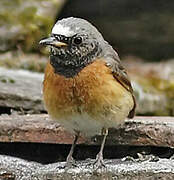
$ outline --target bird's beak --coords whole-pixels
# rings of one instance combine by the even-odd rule
[[[51,45],[57,47],[61,47],[69,45],[65,43],[57,40],[55,37],[50,37],[45,39],[44,39],[39,42],[39,44],[44,45]]]

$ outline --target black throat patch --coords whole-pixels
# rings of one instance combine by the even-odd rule
[[[67,78],[72,78],[78,74],[78,73],[87,65],[83,64],[79,66],[73,66],[72,64],[66,65],[60,62],[58,57],[54,56],[50,56],[50,62],[51,64],[54,68],[55,73],[57,73],[57,74],[65,76]]]
[[[50,56],[50,62],[53,67],[55,71],[55,73],[57,73],[66,77],[67,78],[72,78],[77,75],[80,71],[88,65],[92,63],[94,61],[95,57],[98,57],[101,52],[101,49],[97,47],[96,45],[94,49],[87,54],[83,56],[80,57],[77,53],[74,53],[74,54],[67,51],[60,51],[56,53],[52,52]]]

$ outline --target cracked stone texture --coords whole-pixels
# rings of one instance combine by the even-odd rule
[[[157,180],[155,179],[172,180],[174,177],[174,161],[167,159],[160,159],[156,162],[150,161],[152,160],[147,160],[139,162],[133,161],[124,161],[120,159],[105,160],[106,168],[96,170],[93,165],[89,165],[93,160],[79,161],[77,163],[77,167],[66,169],[64,167],[65,162],[61,162],[44,165],[34,162],[29,162],[22,159],[6,156],[0,155],[0,176],[2,180],[61,180],[59,179],[76,180],[82,179],[95,180],[105,179],[109,180],[113,179],[122,180],[128,180],[132,179],[137,180],[143,179],[144,180]]]

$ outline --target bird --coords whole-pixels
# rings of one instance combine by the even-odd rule
[[[64,127],[68,131],[74,135],[74,140],[66,160],[66,167],[70,166],[74,163],[73,154],[79,135],[89,138],[100,134],[103,138],[99,152],[94,163],[97,168],[100,167],[105,166],[103,158],[103,151],[109,128],[116,128],[121,124],[123,124],[126,118],[133,118],[135,114],[136,102],[132,86],[127,73],[116,51],[112,47],[103,37],[96,27],[86,20],[81,18],[73,17],[68,17],[57,21],[53,27],[50,36],[39,41],[41,45],[49,46],[50,54],[49,60],[46,66],[43,84],[43,98],[46,109],[50,117]]]

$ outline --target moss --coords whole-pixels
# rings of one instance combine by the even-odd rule
[[[161,93],[165,94],[166,97],[168,102],[166,109],[168,112],[169,113],[164,115],[172,115],[173,117],[174,113],[174,81],[170,80],[158,79],[154,79],[156,80],[151,81],[153,86]]]
[[[0,82],[5,83],[15,83],[15,80],[11,78],[4,76],[0,76]]]
[[[169,112],[169,116],[170,115],[174,116],[174,82],[170,82],[172,83],[169,83],[168,87],[165,87],[167,88],[163,91],[165,92],[168,99],[168,103],[169,101],[167,108]]]
[[[7,83],[7,80],[5,79],[0,79],[1,82],[6,83]]]
[[[48,58],[37,54],[31,53],[33,54],[25,54],[17,51],[13,51],[13,52],[4,53],[0,55],[0,65],[1,67],[17,69],[23,69],[38,72],[44,72],[45,67]]]
[[[152,112],[147,112],[144,114],[142,115],[148,115],[165,116],[174,116],[174,82],[173,80],[169,80],[158,78],[160,77],[146,76],[137,76],[136,78],[136,82],[140,85],[144,92],[145,93],[153,95],[163,95],[165,98],[164,107],[166,108],[161,109],[156,108],[156,110]],[[135,94],[138,94],[139,93],[134,94],[136,95],[137,99],[139,99],[139,97]],[[158,104],[155,105],[158,106]],[[138,114],[141,115],[143,114]]]
[[[49,0],[51,1],[45,0],[35,0],[27,1],[15,0],[11,1],[7,0],[3,0],[1,1],[0,2],[0,25],[4,27],[5,28],[1,29],[0,38],[1,42],[3,42],[3,49],[1,46],[0,51],[5,51],[11,49],[16,49],[20,47],[23,51],[39,51],[37,50],[41,48],[38,45],[39,40],[44,37],[48,35],[52,26],[53,25],[56,13],[56,8],[57,10],[60,3],[57,3],[60,1]],[[47,3],[48,7],[43,4]],[[8,31],[8,36],[7,34]]]

